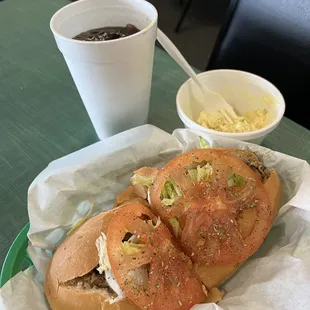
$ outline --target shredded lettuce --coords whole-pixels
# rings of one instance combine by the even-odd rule
[[[188,173],[192,181],[197,181],[198,179],[198,173],[197,169],[190,169],[189,168]]]
[[[126,295],[125,294],[119,286],[112,271],[112,269],[108,269],[105,273],[105,278],[108,284],[112,290],[116,293],[117,297],[110,297],[108,300],[110,304],[113,304],[122,300],[125,299]]]
[[[227,170],[227,183],[228,187],[240,186],[244,186],[246,183],[246,182],[243,177],[235,173],[231,167],[230,166]]]
[[[80,220],[75,224],[72,227],[67,233],[67,235],[70,235],[71,234],[77,229],[85,222],[89,219],[91,218],[91,216],[93,208],[93,204],[91,204],[89,209],[86,215]]]
[[[153,229],[157,229],[161,223],[161,221],[160,217],[157,217],[157,221],[155,225],[153,224],[152,220],[148,220],[147,222]]]
[[[213,168],[211,164],[207,162],[205,166],[201,167],[199,166],[197,167],[198,177],[197,181],[209,181],[213,172]]]
[[[135,185],[140,184],[149,187],[152,185],[155,179],[155,176],[143,176],[136,174],[134,174],[134,175],[131,179],[132,184]]]
[[[125,298],[125,294],[121,289],[118,284],[113,274],[109,260],[107,250],[107,240],[106,236],[102,231],[101,234],[97,239],[96,242],[96,246],[98,251],[99,261],[99,266],[97,269],[100,275],[104,273],[105,278],[110,288],[116,293],[117,297],[112,297],[108,299],[109,303],[112,304],[117,302]]]
[[[210,148],[210,144],[200,136],[199,135],[199,140],[200,148]]]
[[[101,233],[101,234],[96,241],[96,246],[98,251],[99,261],[99,266],[97,269],[100,274],[101,274],[109,269],[111,269],[111,267],[108,256],[107,249],[107,239],[105,234],[103,233]]]
[[[184,205],[184,209],[187,210],[191,207],[189,202],[186,202]]]
[[[188,173],[192,181],[196,182],[205,181],[210,181],[211,176],[213,173],[213,169],[212,165],[208,162],[203,166],[202,167],[199,165],[195,168],[197,169],[190,169],[189,168]]]
[[[141,249],[145,247],[145,244],[138,244],[125,241],[126,242],[122,242],[121,246],[122,250],[125,255],[133,255],[138,254],[141,250]]]
[[[177,199],[181,197],[182,197],[182,193],[179,187],[173,180],[169,178],[165,183],[161,191],[161,201],[163,205],[168,206],[169,206],[173,205],[176,200]]]
[[[163,199],[162,200],[162,204],[165,206],[172,206],[174,203],[176,199],[175,198],[171,199],[165,198]]]
[[[173,217],[169,219],[169,222],[172,228],[173,234],[176,238],[178,238],[182,231],[180,225],[180,224],[177,217]]]

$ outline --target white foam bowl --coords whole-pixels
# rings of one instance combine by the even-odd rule
[[[243,115],[247,110],[266,109],[268,112],[268,124],[263,128],[255,131],[242,133],[233,133],[221,132],[209,129],[202,126],[197,123],[200,112],[204,110],[202,103],[202,95],[196,84],[190,79],[183,83],[178,92],[176,97],[177,111],[179,116],[186,128],[188,128],[202,131],[214,137],[223,137],[235,139],[258,144],[261,144],[264,138],[278,126],[284,114],[285,108],[285,102],[281,93],[272,83],[261,77],[247,72],[236,70],[212,70],[198,74],[199,79],[211,90],[221,94],[224,99],[234,107],[238,115]]]

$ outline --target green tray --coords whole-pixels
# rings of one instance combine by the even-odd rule
[[[28,242],[27,234],[29,230],[29,224],[28,222],[20,232],[12,244],[7,254],[3,264],[0,276],[0,287],[1,287],[16,274],[32,265],[32,262],[28,255],[26,251],[27,250]]]

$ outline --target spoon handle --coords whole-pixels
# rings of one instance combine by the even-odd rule
[[[162,46],[167,52],[180,66],[193,80],[203,91],[206,88],[199,80],[196,73],[194,71],[177,48],[169,38],[158,28],[157,31],[157,39]]]

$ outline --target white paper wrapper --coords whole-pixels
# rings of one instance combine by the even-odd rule
[[[28,252],[36,267],[18,274],[0,290],[0,310],[23,309],[44,310],[49,309],[44,297],[42,283],[52,251],[62,242],[71,226],[86,215],[91,202],[94,206],[93,214],[112,207],[116,195],[128,186],[133,170],[146,165],[159,167],[180,153],[199,146],[198,134],[202,136],[213,146],[236,147],[253,151],[262,159],[266,166],[275,168],[280,176],[284,188],[283,205],[270,233],[261,247],[239,270],[234,276],[223,285],[226,292],[224,300],[218,304],[205,304],[193,306],[195,310],[232,309],[236,310],[285,309],[310,309],[310,168],[307,162],[256,145],[225,139],[214,140],[201,133],[179,128],[171,135],[151,125],[145,125],[122,133],[52,162],[33,182],[29,188],[28,205],[30,224]]]

